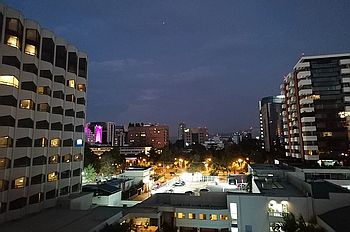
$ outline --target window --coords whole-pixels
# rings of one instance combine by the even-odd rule
[[[11,160],[7,158],[0,158],[0,170],[1,170],[5,169],[10,168],[11,164]]]
[[[41,103],[37,105],[37,111],[41,112],[45,112],[50,113],[50,107],[48,103]]]
[[[38,69],[35,64],[23,64],[23,71],[35,74],[36,75],[38,75]]]
[[[39,94],[51,96],[51,90],[49,86],[38,86],[37,89],[37,93]]]
[[[71,139],[67,139],[63,141],[63,147],[72,147],[73,145],[73,140]]]
[[[52,173],[48,173],[47,177],[47,181],[50,182],[57,181],[58,179],[58,173],[56,172],[50,172]]]
[[[71,171],[69,170],[65,170],[67,171],[63,171],[61,174],[61,179],[63,179],[70,178],[71,174]]]
[[[17,78],[15,76],[11,75],[1,75],[0,78],[0,84],[3,85],[11,86],[17,88],[19,87],[19,82]]]
[[[59,163],[59,156],[60,155],[56,154],[49,157],[49,164],[55,164]]]
[[[0,192],[8,190],[8,186],[9,182],[5,180],[1,179],[0,180]]]
[[[73,176],[75,177],[76,176],[80,176],[81,173],[81,169],[79,168],[74,170],[73,171]]]
[[[10,106],[17,107],[17,100],[14,96],[10,95],[6,95],[8,96],[0,96],[0,105],[5,105]]]
[[[73,102],[75,102],[75,98],[74,94],[69,94],[67,95],[66,96],[66,101]]]
[[[4,43],[12,47],[14,47],[21,50],[22,49],[21,44],[22,46],[23,32],[23,26],[19,19],[13,18],[6,18],[5,40]]]
[[[185,217],[185,214],[183,213],[178,213],[177,216],[177,218],[182,219],[186,218]]]
[[[0,202],[0,214],[6,212],[7,204],[6,202]],[[1,33],[0,31],[0,35],[1,37]],[[1,31],[1,27],[0,29]]]
[[[22,90],[26,90],[34,92],[36,92],[36,88],[37,88],[34,82],[22,82],[21,84],[21,88]]]
[[[52,199],[56,197],[57,196],[57,192],[55,188],[54,190],[53,190],[46,192],[46,199]]]
[[[2,34],[3,24],[3,15],[0,11],[0,38],[2,38]],[[0,213],[2,213],[2,209],[1,211],[2,208],[2,204],[1,206],[2,202],[0,202]],[[6,208],[5,209],[6,211]]]
[[[79,118],[85,118],[85,114],[84,111],[80,111],[76,113],[76,117]]]
[[[65,195],[69,194],[69,186],[67,186],[60,189],[60,195],[63,196],[61,195]]]
[[[75,115],[75,113],[73,109],[69,109],[65,111],[65,116],[69,116],[74,117]]]
[[[66,154],[62,156],[62,162],[68,163],[71,162],[72,156],[71,154]]]
[[[81,161],[82,159],[82,154],[78,153],[80,154],[75,154],[73,158],[73,161]],[[1,161],[0,159],[0,163],[1,165]]]
[[[77,74],[77,64],[78,60],[77,55],[75,52],[69,52],[68,55],[68,72],[74,73]]]
[[[85,105],[85,98],[77,98],[77,104]]]
[[[36,139],[35,139],[34,143],[34,147],[47,147],[48,145],[48,139],[44,137]]]
[[[58,122],[54,123],[52,123],[51,126],[51,130],[60,130],[61,131],[63,127],[62,123]]]
[[[19,119],[18,122],[18,127],[23,128],[34,128],[34,122],[31,118],[28,118],[24,119]]]
[[[196,219],[196,215],[193,213],[189,213],[188,216],[189,219]]]
[[[15,120],[12,116],[8,115],[6,116],[4,116],[0,117],[0,126],[4,126],[15,127]]]
[[[81,92],[86,92],[86,88],[85,84],[78,84],[77,86],[77,90]]]
[[[332,137],[333,135],[333,133],[331,132],[323,132],[322,135],[324,137]]]
[[[288,213],[288,202],[286,201],[282,201],[279,203],[273,200],[272,199],[269,203],[268,208],[269,215],[275,217],[282,217],[286,214]]]
[[[58,138],[53,138],[55,139],[51,139],[50,142],[50,147],[60,147],[61,143],[61,140]]]
[[[16,147],[32,147],[32,139],[28,137],[22,137],[24,138],[20,138],[16,140]]]
[[[45,175],[43,174],[39,174],[37,175],[32,177],[31,180],[31,185],[33,185],[40,184],[45,182]]]
[[[76,192],[80,190],[80,184],[79,183],[72,186],[72,192]]]
[[[39,193],[32,195],[29,197],[29,204],[34,204],[39,203],[43,201],[43,194],[44,193],[40,192]]]
[[[67,80],[67,85],[68,87],[75,88],[75,80],[71,79],[73,80]]]
[[[86,78],[87,76],[87,62],[86,58],[79,58],[79,70],[78,75],[81,77]]]
[[[44,120],[36,122],[36,129],[49,129],[49,125],[48,121]]]
[[[235,224],[236,226],[238,219],[238,212],[237,203],[230,203],[230,215],[231,213],[232,224]]]
[[[9,210],[14,210],[22,208],[26,206],[27,198],[23,197],[19,198],[10,202],[9,206]]]
[[[215,221],[219,219],[218,218],[217,214],[210,214],[210,219],[211,221]]]
[[[46,78],[47,79],[52,80],[53,75],[52,74],[50,70],[40,70],[40,77]]]
[[[65,46],[57,45],[56,46],[56,61],[55,66],[60,67],[64,69],[66,69],[67,53],[67,51]]]
[[[29,55],[36,56],[38,57],[39,55],[40,40],[40,36],[38,31],[34,29],[27,29],[26,31],[25,50],[24,52]]]
[[[23,99],[25,100],[21,100],[20,103],[20,108],[23,109],[34,110],[35,108],[35,104],[32,100],[28,99]]]
[[[21,67],[21,64],[17,57],[15,56],[3,56],[2,59],[2,64],[3,64],[15,67],[18,69],[22,68]]]
[[[54,76],[54,82],[55,82],[59,83],[64,84],[65,82],[64,76],[60,75],[56,75],[58,76]]]
[[[15,189],[23,188],[28,185],[28,178],[26,177],[20,177],[18,178],[14,180],[13,180],[12,184],[12,188]]]
[[[47,163],[47,159],[46,156],[41,156],[33,158],[33,166],[40,165],[45,165]]]
[[[84,132],[84,128],[83,125],[78,125],[80,126],[76,126],[75,129],[76,132]]]
[[[5,148],[14,146],[13,145],[13,139],[8,136],[3,136],[5,137],[0,137],[0,148]]]
[[[21,167],[25,167],[30,166],[30,161],[31,161],[29,157],[25,156],[27,157],[22,157],[14,160],[13,168],[14,166],[14,168]]]
[[[52,110],[52,114],[58,114],[63,115],[63,108],[60,106],[56,106],[58,107],[53,107]]]
[[[54,91],[53,94],[53,98],[56,98],[64,100],[64,95],[63,91]]]
[[[228,215],[222,215],[221,213],[220,218],[220,220],[224,221],[228,220]]]
[[[64,125],[64,131],[72,131],[73,133],[74,129],[74,125],[72,124],[68,124]]]
[[[42,41],[42,46],[41,59],[44,61],[51,62],[49,63],[53,64],[54,58],[54,50],[55,46],[53,40],[50,38],[43,38]]]
[[[75,142],[75,146],[78,147],[82,147],[83,145],[83,139],[76,139]]]

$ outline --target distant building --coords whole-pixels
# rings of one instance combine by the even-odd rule
[[[125,130],[124,126],[116,126],[115,129],[115,135],[114,146],[125,146],[126,144],[127,136],[127,132]]]
[[[220,136],[216,135],[218,136],[215,136],[211,138],[210,138],[202,144],[207,149],[211,149],[220,150],[224,149],[225,146],[223,141]]]
[[[208,129],[204,127],[199,127],[197,128],[185,128],[184,133],[184,145],[187,146],[193,145],[196,144],[201,144],[208,140],[209,138],[209,136]]]
[[[115,123],[113,122],[90,122],[85,125],[85,131],[86,141],[91,145],[110,145],[110,146],[114,145],[115,141]]]
[[[271,151],[275,151],[280,148],[283,144],[283,130],[282,125],[283,127],[282,112],[282,104],[284,101],[284,95],[279,95],[277,96],[271,96],[262,98],[259,102],[260,122],[260,139],[262,142],[262,148],[269,152]]]
[[[154,148],[159,149],[163,148],[169,144],[169,128],[167,125],[151,124],[135,123],[130,123],[128,127],[127,139],[129,146],[134,146],[145,147],[150,146]]]
[[[185,136],[185,134],[186,124],[184,123],[180,123],[178,127],[178,140],[184,140]]]
[[[241,136],[240,132],[234,132],[232,135],[232,140],[235,144],[239,144],[241,141]]]

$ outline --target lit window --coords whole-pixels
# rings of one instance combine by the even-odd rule
[[[60,139],[56,138],[52,139],[51,138],[50,145],[52,147],[60,147],[61,142]]]
[[[224,221],[228,220],[228,216],[226,215],[222,215],[221,213],[220,218],[220,220]]]
[[[0,76],[0,84],[2,85],[6,85],[11,86],[17,88],[19,87],[19,82],[17,78],[15,76],[11,75],[4,75]]]
[[[189,219],[195,219],[196,217],[197,216],[193,213],[189,213],[188,216]]]
[[[6,43],[8,43],[6,44],[12,47],[18,48],[19,50],[20,46],[20,41],[18,37],[17,36],[13,36],[12,35],[8,36]]]
[[[72,88],[75,88],[75,80],[68,80],[67,83],[68,86]]]
[[[25,49],[25,53],[29,55],[36,56],[37,54],[37,47],[33,45],[29,44],[26,44]]]
[[[33,110],[34,108],[34,103],[33,101],[29,99],[24,99],[26,100],[21,100],[20,103],[20,108],[25,109]]]
[[[11,139],[9,136],[3,136],[5,137],[0,137],[0,148],[2,148],[11,147],[13,143],[12,137]]]
[[[47,177],[47,181],[50,182],[57,181],[58,179],[58,173],[56,172],[52,172],[50,173],[49,173]]]
[[[22,188],[26,186],[26,177],[22,177],[15,179],[13,188],[18,189],[18,188]]]
[[[185,217],[185,214],[183,213],[178,213],[177,216],[177,218],[182,219],[186,218]]]
[[[78,148],[79,147],[83,146],[83,140],[81,139],[77,139],[75,144]]]
[[[62,156],[62,162],[68,163],[71,162],[72,156],[71,154],[64,154],[66,155]]]
[[[332,132],[323,132],[322,135],[324,137],[331,137],[333,135]]]
[[[77,90],[82,92],[86,92],[86,88],[85,84],[78,84],[77,86]]]
[[[218,220],[218,216],[215,214],[210,214],[210,220],[214,221]]]
[[[75,154],[73,158],[73,161],[81,161],[82,157],[82,155],[80,154]]]
[[[288,213],[288,202],[286,201],[281,201],[281,203],[277,203],[276,201],[272,200],[269,203],[268,207],[268,211],[270,216],[279,217],[283,217],[284,214]]]
[[[199,219],[202,220],[206,220],[206,214],[199,214]]]
[[[57,164],[59,161],[59,155],[55,154],[57,155],[53,155],[49,157],[49,164]]]

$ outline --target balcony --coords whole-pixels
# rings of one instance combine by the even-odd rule
[[[301,120],[302,123],[309,122],[315,122],[315,117],[302,117]]]
[[[312,89],[311,88],[309,89],[303,89],[299,91],[299,96],[310,95],[312,94]]]
[[[304,142],[309,141],[317,141],[317,136],[303,136],[303,141],[306,141]]]
[[[342,59],[344,60],[340,60],[339,64],[340,62],[340,65],[343,65],[350,64],[350,59]]]
[[[310,62],[305,62],[301,63],[297,63],[294,67],[295,70],[300,70],[301,69],[310,67]]]
[[[311,72],[309,71],[300,71],[302,72],[298,72],[297,77],[299,79],[303,79],[311,76]]]
[[[350,83],[350,78],[349,77],[345,77],[344,78],[343,77],[341,81],[343,82],[341,83]]]
[[[313,103],[313,99],[307,98],[302,98],[304,99],[300,99],[300,104],[303,105],[308,104],[312,104]]]
[[[304,146],[304,150],[307,151],[307,150],[314,151],[318,151],[318,146],[316,145],[312,145],[314,146]]]
[[[305,80],[300,80],[298,83],[298,87],[300,88],[302,86],[309,85],[313,84],[312,83],[310,79],[303,79]]]
[[[302,132],[309,132],[316,131],[316,126],[306,126],[302,127]]]
[[[300,109],[300,113],[305,113],[303,112],[309,113],[314,112],[314,107],[303,107]]]
[[[346,69],[341,69],[341,74],[350,74],[350,68],[344,68]]]

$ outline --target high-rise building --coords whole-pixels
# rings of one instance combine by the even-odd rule
[[[349,154],[350,96],[350,54],[337,54],[333,55],[307,56],[302,57],[294,67],[293,71],[285,77],[281,89],[282,93],[285,97],[283,108],[283,124],[285,140],[286,155],[307,160],[330,159],[338,158],[342,155]]]
[[[37,212],[45,208],[55,206],[58,197],[67,196],[81,190],[81,176],[83,165],[85,109],[87,80],[87,55],[46,29],[41,28],[39,24],[29,19],[25,19],[22,14],[18,11],[0,4],[0,151],[0,222],[17,218],[29,213]]]
[[[114,145],[117,146],[125,146],[126,144],[126,136],[127,134],[125,130],[124,126],[116,126],[115,129],[115,140]]]
[[[85,132],[86,140],[89,144],[94,145],[108,145],[113,146],[115,142],[115,123],[113,122],[90,122],[85,125]]]
[[[209,138],[209,136],[208,129],[204,127],[199,127],[197,128],[185,128],[184,131],[184,145],[187,146],[193,145],[196,144],[201,144],[208,140]]]
[[[160,149],[163,148],[169,144],[169,127],[166,125],[152,124],[134,123],[130,123],[128,127],[127,139],[129,146],[140,146],[144,147],[147,146],[151,146],[154,148]]]
[[[262,142],[262,148],[269,152],[278,150],[283,144],[283,131],[282,127],[283,123],[282,118],[282,104],[284,100],[284,95],[279,95],[277,96],[271,96],[262,98],[259,102],[260,122],[260,139]]]
[[[178,140],[184,140],[185,136],[185,134],[186,124],[184,123],[180,123],[178,127]]]

